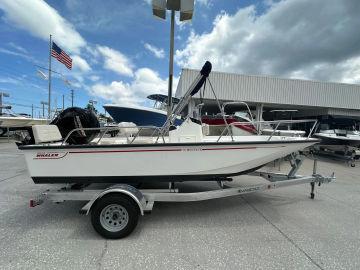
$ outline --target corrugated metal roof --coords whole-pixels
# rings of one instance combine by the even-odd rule
[[[356,110],[360,110],[360,85],[312,81],[293,79],[286,79],[273,77],[246,75],[218,72],[211,72],[209,78],[219,99],[224,100],[232,100],[249,102],[254,103],[280,104],[289,105],[296,105],[329,108],[338,108]],[[183,69],[176,92],[177,97],[182,96],[199,72],[198,70],[187,69]],[[213,99],[213,93],[207,88],[204,98]],[[198,93],[195,97],[199,97]]]

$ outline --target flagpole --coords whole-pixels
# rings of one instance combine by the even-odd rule
[[[52,41],[52,35],[50,34],[49,51],[49,67],[48,72],[49,70],[48,79],[48,116],[49,122],[51,119],[51,59]]]

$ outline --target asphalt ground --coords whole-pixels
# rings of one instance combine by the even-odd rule
[[[360,164],[353,168],[340,161],[335,161],[328,158],[321,158],[318,165],[319,172],[328,175],[334,171],[337,177],[337,181],[316,188],[315,200],[309,199],[310,188],[309,184],[295,186],[240,196],[199,202],[183,203],[155,203],[152,213],[140,218],[138,226],[130,236],[121,240],[105,240],[93,230],[89,216],[79,215],[78,211],[84,204],[80,202],[66,202],[58,205],[48,202],[34,208],[29,208],[29,200],[48,188],[55,188],[50,185],[35,185],[29,177],[23,156],[14,144],[4,139],[0,141],[0,269],[360,269]],[[216,188],[214,183],[186,183],[178,186],[181,190]],[[243,176],[235,179],[235,184],[246,185],[264,181],[253,177]],[[300,174],[312,174],[312,160],[306,159]],[[280,167],[276,164],[265,169],[277,172]],[[289,167],[283,162],[280,169],[286,171]]]

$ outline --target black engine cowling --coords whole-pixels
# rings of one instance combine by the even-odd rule
[[[93,111],[76,107],[71,107],[66,109],[57,116],[50,124],[58,126],[60,132],[63,138],[67,136],[71,130],[78,128],[99,128],[100,126],[98,119],[96,115]],[[72,144],[86,144],[90,142],[99,134],[99,130],[95,130],[87,131],[80,130],[72,133],[70,137],[68,138],[67,143]]]

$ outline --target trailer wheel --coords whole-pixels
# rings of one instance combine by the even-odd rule
[[[113,239],[117,239],[125,237],[129,235],[135,228],[138,222],[139,214],[139,208],[132,199],[126,196],[117,194],[110,194],[100,199],[94,206],[91,213],[91,221],[94,228],[100,235],[106,238]]]

